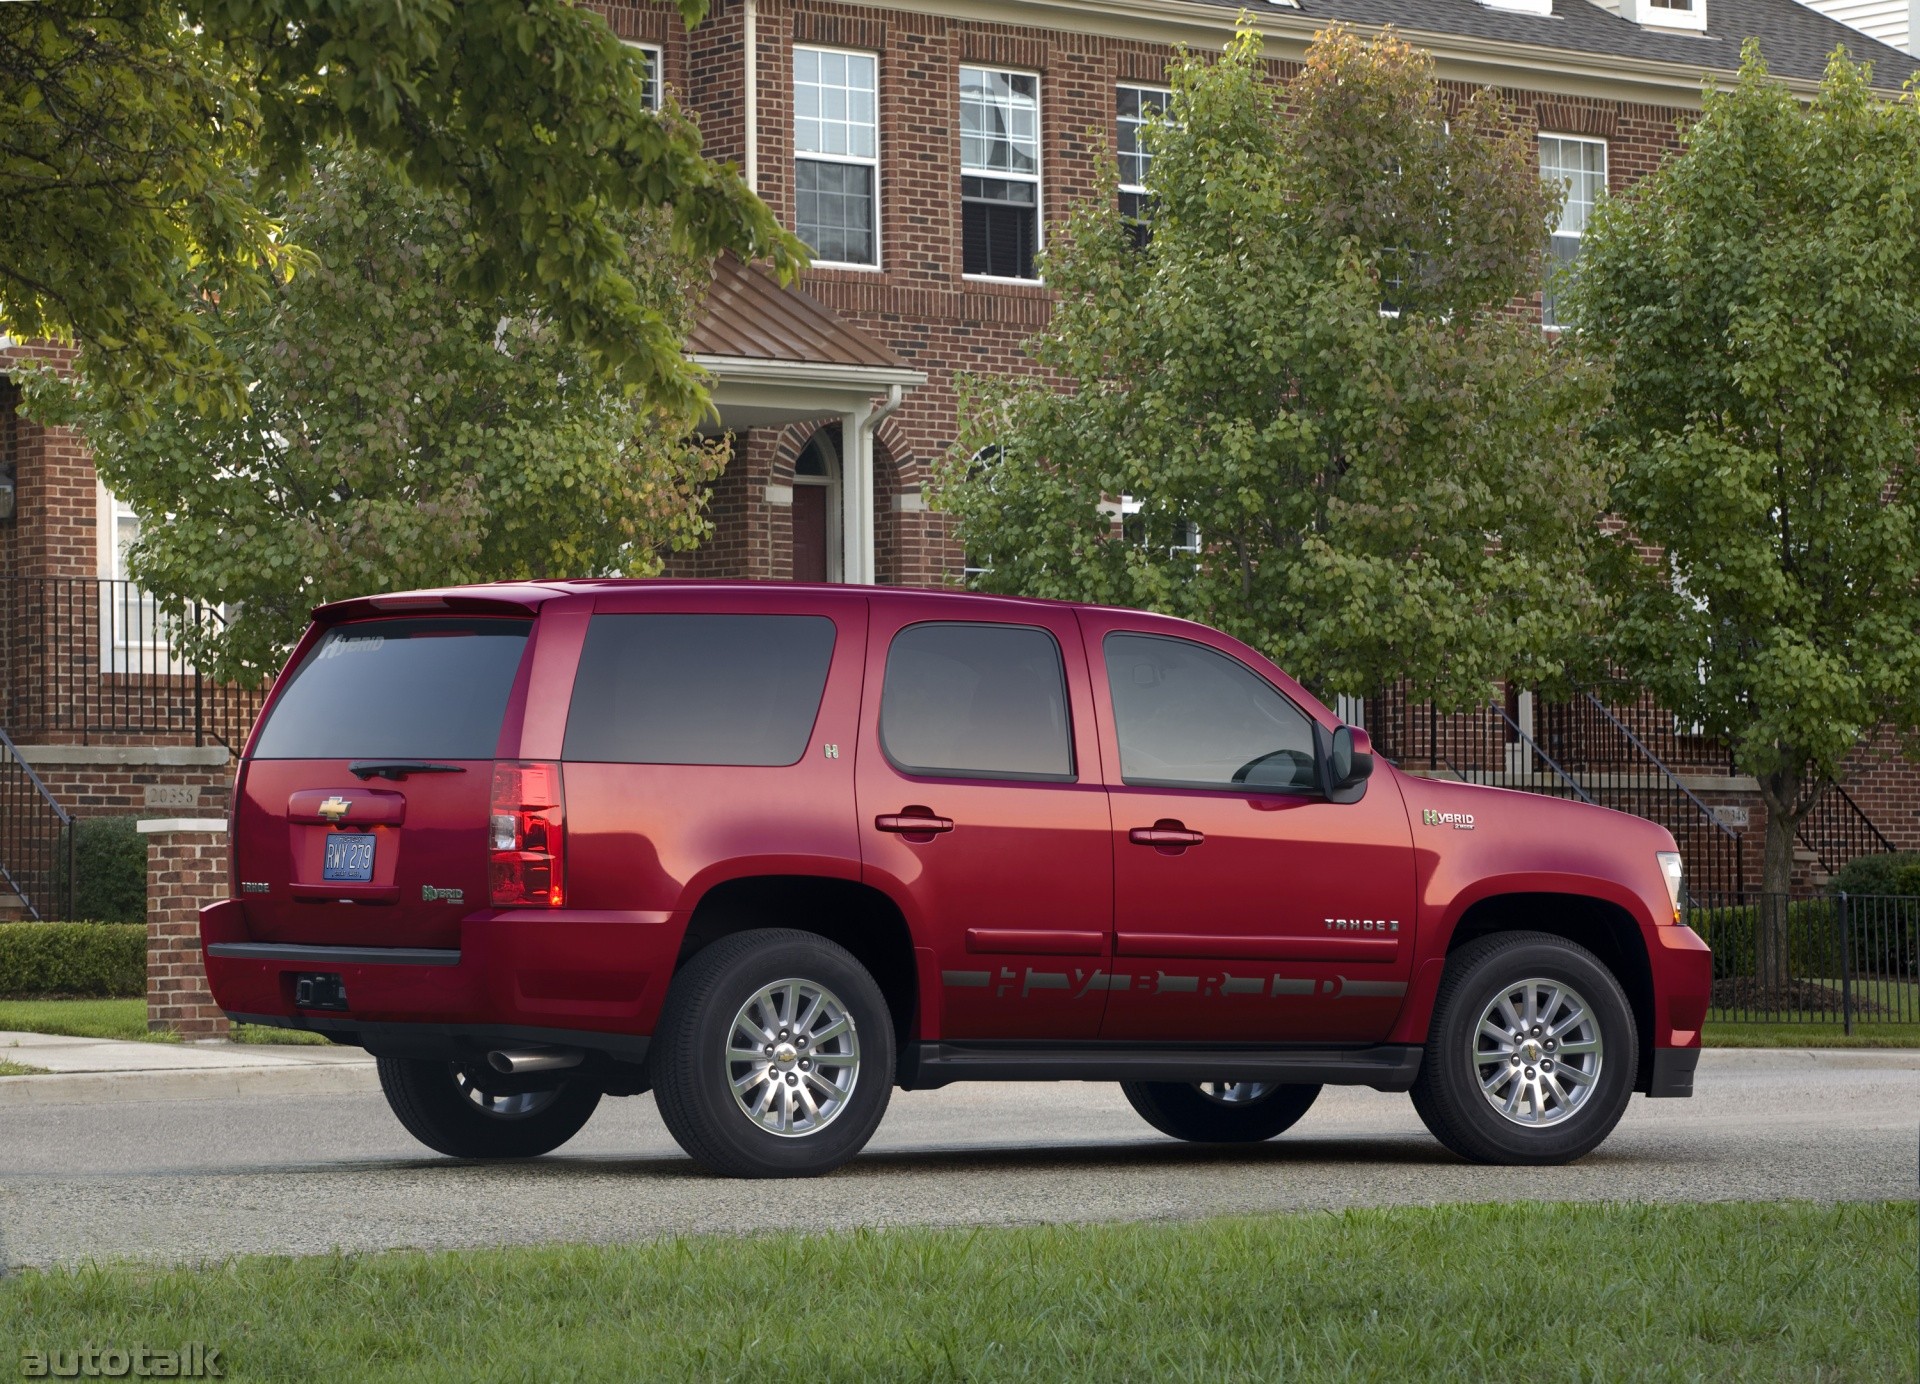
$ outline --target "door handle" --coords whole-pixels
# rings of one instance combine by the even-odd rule
[[[951,831],[954,825],[952,820],[935,814],[928,808],[912,806],[897,814],[883,814],[875,818],[875,828],[880,831],[911,836],[930,836]]]
[[[1205,838],[1202,832],[1185,828],[1184,824],[1174,819],[1162,819],[1153,826],[1132,828],[1129,832],[1129,840],[1134,844],[1164,849],[1169,848],[1179,849],[1203,843]]]

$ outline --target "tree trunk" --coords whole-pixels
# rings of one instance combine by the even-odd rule
[[[1798,826],[1807,809],[1801,802],[1801,776],[1798,770],[1780,770],[1759,779],[1761,793],[1767,812],[1761,888],[1755,928],[1757,979],[1768,991],[1780,988],[1791,980],[1788,931],[1789,913],[1788,903]]]

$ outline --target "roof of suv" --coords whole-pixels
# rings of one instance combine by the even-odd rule
[[[345,599],[315,607],[311,618],[323,623],[385,615],[439,610],[475,613],[507,607],[532,612],[547,601],[567,596],[588,596],[609,591],[640,590],[657,592],[696,591],[706,595],[733,593],[757,601],[787,597],[801,603],[809,594],[861,595],[880,600],[933,601],[1056,608],[1099,608],[1087,603],[976,593],[947,588],[896,587],[676,578],[595,578],[536,582],[506,582],[425,589]]]

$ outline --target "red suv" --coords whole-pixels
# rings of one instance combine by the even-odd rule
[[[698,1163],[739,1177],[820,1174],[854,1157],[879,1125],[892,1091],[980,1080],[1111,1080],[1157,1129],[1190,1141],[1263,1140],[1294,1124],[1328,1082],[1407,1092],[1432,1133],[1466,1159],[1558,1163],[1593,1149],[1621,1118],[1630,1094],[1690,1095],[1709,983],[1709,951],[1679,920],[1680,863],[1672,836],[1652,822],[1570,802],[1408,775],[1373,760],[1368,742],[1254,650],[1202,626],[1134,611],[914,590],[650,581],[581,581],[458,588],[348,600],[321,608],[274,689],[237,769],[231,897],[201,913],[212,992],[235,1020],[309,1029],[374,1053],[392,1110],[428,1146],[462,1158],[538,1156],[570,1139],[604,1096],[654,1092],[668,1130]]]

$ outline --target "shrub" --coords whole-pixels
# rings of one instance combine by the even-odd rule
[[[133,997],[144,995],[146,986],[146,928],[141,924],[16,922],[0,924],[0,999],[44,996]]]
[[[116,923],[144,922],[146,914],[147,847],[145,838],[137,832],[137,819],[125,815],[77,819],[69,830],[73,833],[77,882],[72,908],[73,917]],[[63,897],[66,886],[66,832],[62,833],[56,865],[56,898]]]
[[[1874,896],[1920,896],[1920,852],[1904,852],[1883,852],[1859,856],[1846,863],[1829,884],[1830,892]]]

